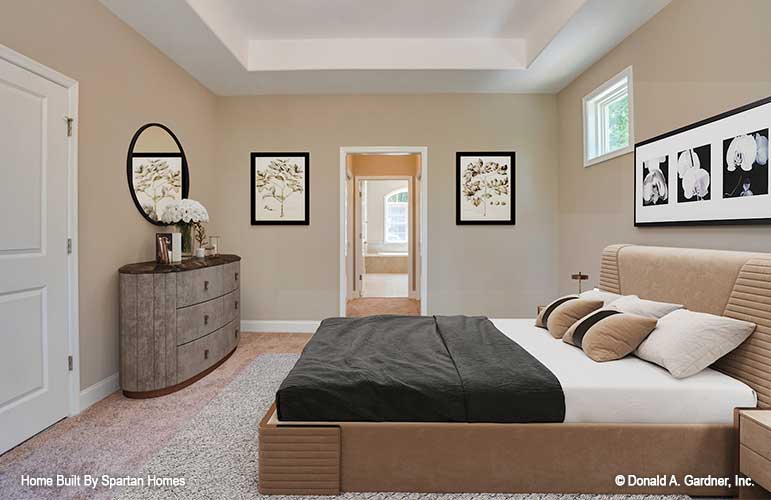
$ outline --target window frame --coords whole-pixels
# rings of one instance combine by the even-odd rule
[[[387,244],[408,244],[409,242],[410,221],[409,194],[409,187],[399,188],[384,195],[383,200],[384,205],[383,210],[384,223],[383,224],[383,242]],[[406,209],[406,224],[405,239],[398,241],[389,240],[389,233],[388,229],[389,225],[389,205],[403,205]],[[389,202],[388,199],[400,193],[407,193],[408,201],[404,202]]]
[[[583,162],[585,168],[632,152],[634,148],[634,90],[633,67],[629,66],[583,97],[582,101],[583,127]],[[598,149],[602,152],[607,145],[608,130],[605,126],[607,112],[610,105],[624,98],[622,82],[626,79],[626,94],[628,101],[628,135],[629,141],[627,146],[605,153],[590,157],[590,153]]]

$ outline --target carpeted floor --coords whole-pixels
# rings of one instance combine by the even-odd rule
[[[31,488],[21,485],[22,476],[49,477],[91,474],[119,476],[135,473],[153,456],[195,415],[261,353],[299,353],[311,335],[278,333],[243,333],[239,347],[231,358],[205,378],[178,392],[164,397],[141,400],[127,399],[117,392],[97,403],[77,416],[65,419],[6,453],[0,456],[0,500],[57,499],[110,499],[114,492],[100,486],[94,490],[81,486]]]
[[[298,353],[310,336],[302,334],[244,334],[239,348],[231,359],[202,380],[179,392],[165,397],[147,400],[129,400],[116,393],[74,418],[67,419],[0,457],[0,500],[118,498],[122,500],[145,499],[247,499],[266,498],[285,500],[290,497],[261,497],[258,493],[257,423],[272,402],[276,389],[297,358],[297,354],[270,354],[275,353]],[[152,476],[184,478],[186,485],[174,487],[138,487],[122,486],[111,488],[100,485],[94,489],[84,486],[30,488],[19,485],[23,474],[34,476],[102,475],[144,477]],[[386,500],[417,499],[423,500],[546,499],[620,500],[625,499],[670,500],[688,497],[585,495],[529,495],[364,493],[341,495],[341,500]]]
[[[258,460],[257,423],[271,405],[277,387],[294,364],[297,355],[265,355],[259,357],[180,431],[139,473],[144,476],[185,477],[186,483],[184,487],[156,488],[124,488],[118,498],[122,500],[162,500],[170,498],[201,499],[246,499],[269,498],[279,500],[303,500],[309,497],[263,497],[258,494]],[[674,499],[687,497],[638,496],[624,495],[562,495],[460,494],[348,493],[337,498],[348,500],[377,499],[465,500],[502,499],[544,499],[551,500],[573,498],[598,500],[635,498],[648,499]]]

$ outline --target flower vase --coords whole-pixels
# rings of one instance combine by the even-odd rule
[[[179,224],[178,226],[182,235],[182,250],[183,256],[188,257],[192,255],[193,249],[192,228],[191,224]]]

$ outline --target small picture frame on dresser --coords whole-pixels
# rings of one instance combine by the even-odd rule
[[[160,264],[170,264],[171,260],[172,242],[172,233],[156,233],[156,262]]]

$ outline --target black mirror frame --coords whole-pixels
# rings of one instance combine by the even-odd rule
[[[127,179],[129,191],[136,207],[142,216],[149,222],[158,226],[166,226],[171,225],[162,222],[154,220],[144,211],[137,198],[133,188],[133,164],[132,160],[135,156],[140,157],[143,155],[157,157],[176,157],[181,156],[181,163],[182,199],[188,198],[189,190],[189,175],[187,159],[183,148],[180,142],[174,133],[166,126],[160,123],[147,123],[138,129],[130,141],[127,157]],[[136,143],[143,132],[147,129],[154,126],[161,128],[169,134],[176,144],[180,153],[139,153],[135,155],[133,151]]]

